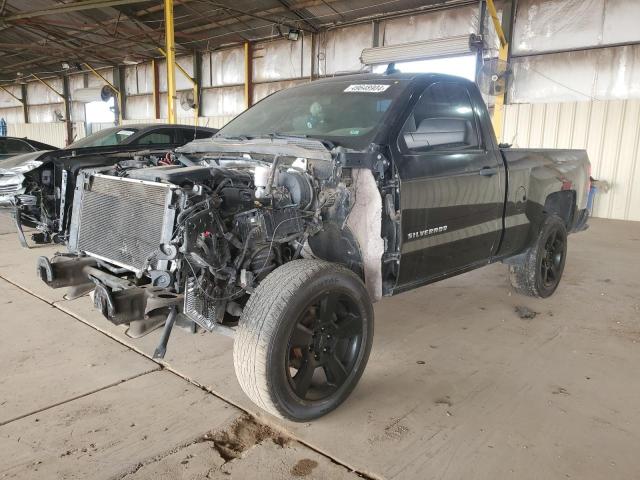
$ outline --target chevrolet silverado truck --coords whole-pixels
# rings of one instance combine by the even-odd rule
[[[486,106],[474,83],[446,75],[393,73],[388,75],[364,74],[319,80],[271,95],[237,117],[212,138],[194,141],[176,150],[181,164],[115,171],[108,167],[81,172],[76,183],[67,252],[38,260],[38,274],[50,287],[91,291],[94,304],[108,320],[138,333],[165,324],[155,356],[163,357],[172,326],[179,323],[234,336],[233,364],[242,389],[256,404],[272,414],[297,421],[307,421],[332,411],[352,392],[364,370],[371,349],[374,327],[373,302],[498,261],[507,263],[514,289],[526,295],[548,297],[558,288],[567,256],[567,233],[586,229],[590,163],[584,150],[513,149],[497,144]]]

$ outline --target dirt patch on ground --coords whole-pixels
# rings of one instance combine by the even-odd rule
[[[313,470],[318,466],[318,462],[314,460],[308,459],[302,459],[296,463],[290,472],[293,476],[299,477],[303,477],[311,474]]]
[[[555,395],[570,395],[570,394],[567,389],[561,386],[557,386],[552,389],[551,393]]]
[[[223,431],[208,434],[203,437],[201,441],[212,441],[217,451],[226,462],[240,457],[243,452],[267,439],[271,438],[278,445],[283,446],[287,444],[289,439],[278,433],[266,425],[259,424],[252,418],[248,416],[242,416],[227,429]]]
[[[244,452],[261,443],[270,440],[281,448],[289,444],[289,439],[267,426],[258,423],[248,415],[243,415],[223,430],[208,433],[188,444],[179,446],[164,454],[147,460],[138,464],[135,469],[120,477],[128,479],[156,478],[161,472],[160,477],[173,478],[179,475],[176,473],[190,468],[196,471],[194,478],[199,478],[204,471],[207,477],[215,472],[224,472],[224,467],[234,460],[241,458]],[[193,461],[196,457],[200,463]],[[188,475],[183,478],[193,478]]]
[[[447,395],[442,397],[437,398],[434,402],[437,405],[444,405],[448,407],[452,407],[453,403],[449,396]]]
[[[178,447],[165,454],[140,463],[135,470],[123,476],[118,477],[119,480],[154,480],[165,479],[204,480],[249,479],[276,480],[296,478],[312,478],[338,480],[354,480],[360,477],[365,478],[326,458],[306,447],[245,415],[239,418],[221,431],[215,431],[205,435],[185,446]]]
[[[525,306],[515,306],[515,311],[521,319],[529,320],[535,318],[539,312],[536,312],[532,310]]]

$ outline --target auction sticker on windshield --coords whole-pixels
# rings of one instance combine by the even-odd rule
[[[343,92],[367,93],[378,93],[383,92],[391,86],[388,84],[354,84],[348,86]]]

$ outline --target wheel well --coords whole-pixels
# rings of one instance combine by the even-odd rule
[[[362,253],[359,245],[352,231],[347,227],[342,228],[334,222],[324,222],[323,230],[308,238],[309,244],[314,255],[318,258],[334,263],[341,264],[359,276],[363,282],[365,281],[363,259]]]
[[[556,215],[562,219],[568,228],[571,223],[574,213],[574,209],[576,202],[576,192],[572,190],[563,190],[565,191],[555,192],[547,196],[544,207],[544,213]]]

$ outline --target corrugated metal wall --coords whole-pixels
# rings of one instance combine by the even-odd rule
[[[568,148],[587,149],[592,166],[592,176],[599,180],[605,180],[612,186],[608,192],[599,192],[595,201],[593,215],[599,217],[640,221],[640,99],[584,102],[558,103],[515,104],[506,105],[503,141],[519,147]]]

